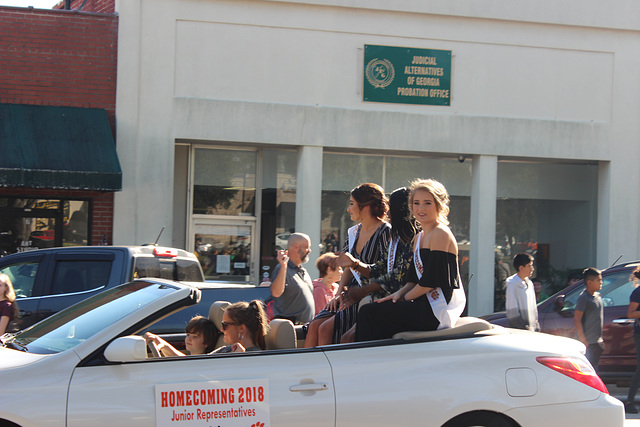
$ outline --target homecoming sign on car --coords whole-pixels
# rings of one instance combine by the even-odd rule
[[[162,384],[156,385],[156,425],[160,427],[177,426],[197,426],[244,427],[248,426],[263,427],[269,427],[270,423],[268,384],[268,379],[249,379],[247,380],[221,381]]]

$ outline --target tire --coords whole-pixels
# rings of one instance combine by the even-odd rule
[[[516,427],[518,425],[505,416],[494,412],[483,411],[481,412],[475,412],[463,414],[447,422],[443,427]]]

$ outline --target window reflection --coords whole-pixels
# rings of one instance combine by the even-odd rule
[[[255,215],[256,159],[256,152],[252,151],[224,150],[196,149],[195,156],[194,192],[193,197],[193,213],[211,215]]]

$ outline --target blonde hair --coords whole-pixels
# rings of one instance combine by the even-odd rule
[[[438,222],[444,225],[449,225],[448,215],[450,211],[449,205],[450,201],[450,197],[444,185],[435,179],[417,179],[412,182],[410,188],[409,205],[413,210],[413,202],[416,191],[423,190],[429,192],[433,197],[435,201],[438,213]]]
[[[4,282],[5,286],[4,298],[12,304],[12,308],[14,313],[14,318],[19,317],[19,311],[18,306],[16,301],[15,303],[16,296],[12,282],[8,275],[0,273],[0,282]]]

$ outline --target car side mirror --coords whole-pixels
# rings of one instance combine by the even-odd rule
[[[147,358],[146,342],[144,338],[140,336],[126,336],[118,338],[110,343],[105,350],[104,354],[106,359],[110,362],[126,362],[139,360],[143,360]]]
[[[565,295],[558,295],[554,301],[553,305],[554,311],[559,312],[563,310],[565,301]]]

